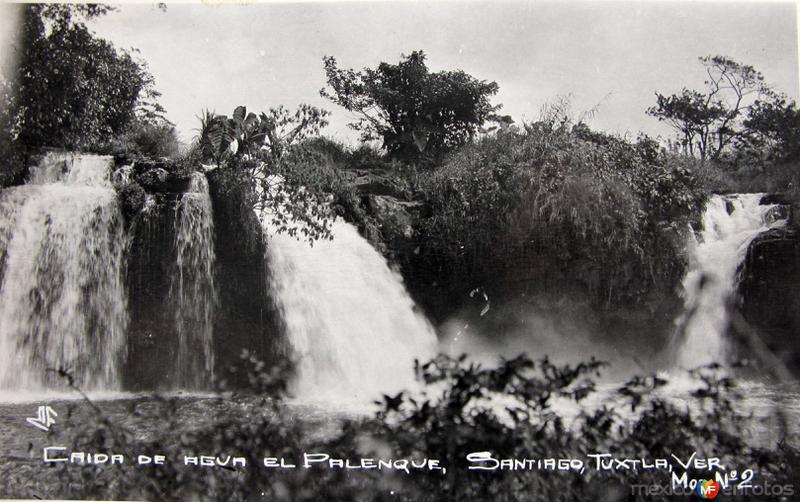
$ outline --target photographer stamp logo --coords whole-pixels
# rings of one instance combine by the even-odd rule
[[[53,418],[59,415],[49,406],[39,406],[38,408],[36,417],[30,417],[26,419],[28,423],[46,432],[48,432],[51,425],[55,424],[55,419]]]

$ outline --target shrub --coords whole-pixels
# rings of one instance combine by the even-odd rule
[[[566,118],[525,124],[523,131],[505,131],[467,145],[449,157],[440,169],[418,178],[419,187],[432,206],[432,217],[420,223],[424,243],[417,265],[436,275],[436,279],[467,291],[478,285],[495,289],[494,294],[501,296],[515,280],[525,280],[521,287],[549,288],[574,282],[597,301],[609,303],[638,301],[653,284],[668,283],[670,289],[683,270],[683,262],[673,234],[686,226],[685,222],[698,217],[705,195],[694,170],[682,160],[659,150],[654,141],[644,136],[635,142],[591,131],[584,124],[573,125]]]
[[[152,122],[136,121],[130,126],[120,136],[101,148],[104,151],[116,155],[129,155],[151,158],[177,158],[181,152],[182,146],[175,129],[174,125],[165,121]]]
[[[645,494],[630,491],[633,484],[671,486],[671,471],[660,469],[594,469],[589,454],[611,452],[616,459],[688,458],[695,450],[698,457],[718,457],[726,470],[686,470],[689,479],[703,479],[748,468],[755,470],[755,484],[785,485],[798,482],[797,450],[783,443],[754,446],[743,431],[750,417],[738,411],[740,395],[734,382],[715,366],[692,371],[694,390],[676,402],[659,394],[668,381],[657,377],[634,377],[596,405],[583,405],[596,392],[593,379],[603,365],[595,360],[573,366],[558,366],[545,359],[535,362],[522,355],[489,368],[445,355],[417,366],[418,377],[425,386],[424,394],[384,396],[374,418],[333,418],[338,424],[322,436],[313,418],[299,418],[279,400],[286,374],[279,368],[269,368],[246,353],[243,362],[253,394],[222,393],[219,401],[202,401],[206,423],[194,425],[178,408],[177,398],[133,401],[128,412],[135,417],[141,405],[164,422],[146,434],[118,425],[91,401],[89,419],[71,408],[64,420],[75,451],[116,452],[130,457],[160,453],[169,460],[161,466],[103,466],[59,464],[56,468],[16,468],[3,464],[4,495],[28,495],[33,484],[39,497],[210,500],[318,500],[322,493],[326,500],[411,500],[418,501],[494,499],[509,500],[545,500],[654,500]],[[327,452],[334,458],[426,458],[439,460],[446,471],[402,473],[383,470],[312,469],[264,469],[264,456],[296,459],[304,452]],[[487,472],[468,470],[467,453],[488,452],[493,458],[522,459],[571,458],[585,461],[583,472],[540,469],[522,469]],[[248,467],[208,468],[184,467],[182,457],[200,452],[246,456]],[[577,403],[581,411],[566,414],[556,402]],[[231,408],[216,408],[225,399],[243,412],[230,413]],[[673,472],[680,476],[685,470],[672,460]],[[733,500],[748,500],[742,493]]]
[[[145,205],[147,195],[144,189],[139,184],[134,181],[126,184],[118,189],[118,192],[120,203],[123,213],[126,217],[130,217],[138,213]]]
[[[303,103],[293,113],[281,106],[256,115],[242,106],[236,108],[231,117],[205,112],[196,149],[202,161],[213,164],[221,174],[213,177],[211,182],[218,181],[221,194],[234,189],[241,192],[240,200],[258,214],[270,219],[279,232],[286,232],[294,236],[301,235],[310,242],[322,238],[331,238],[330,228],[333,215],[327,203],[334,172],[325,162],[325,152],[316,150],[312,139],[327,123],[328,112]]]
[[[17,119],[14,114],[18,99],[17,92],[8,81],[0,76],[0,188],[12,185],[21,184],[27,174],[25,160],[26,149],[17,139],[19,131]]]

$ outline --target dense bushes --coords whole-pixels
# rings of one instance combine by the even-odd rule
[[[134,217],[137,213],[143,209],[146,203],[146,199],[147,195],[144,189],[137,182],[132,182],[121,186],[118,190],[118,193],[121,207],[124,215],[128,218]]]
[[[757,448],[742,434],[748,417],[740,408],[741,393],[719,367],[699,368],[691,372],[694,390],[685,389],[681,400],[689,399],[693,405],[688,409],[675,404],[658,391],[670,382],[657,377],[635,377],[601,400],[604,406],[585,403],[597,392],[592,379],[604,365],[593,360],[573,366],[558,366],[545,359],[535,362],[523,356],[504,361],[495,368],[484,368],[461,359],[440,356],[417,369],[426,385],[440,385],[444,390],[430,398],[386,399],[378,416],[381,430],[393,451],[451,459],[448,476],[442,480],[420,477],[415,479],[413,500],[462,499],[530,500],[533,493],[537,500],[653,500],[631,491],[631,484],[670,486],[669,473],[652,470],[593,471],[589,464],[584,471],[515,470],[487,472],[469,471],[465,452],[486,451],[495,459],[585,458],[594,453],[610,453],[616,458],[686,458],[696,451],[698,456],[718,457],[728,469],[756,469],[759,484],[795,483],[799,473],[793,463],[798,451],[785,445]],[[712,478],[708,471],[689,471],[689,478]],[[563,411],[578,402],[581,411],[573,417]]]
[[[517,280],[522,288],[545,288],[574,283],[598,302],[637,301],[652,285],[665,282],[671,285],[684,267],[675,233],[699,213],[705,196],[688,161],[663,153],[654,141],[644,137],[634,142],[591,131],[584,125],[553,119],[525,125],[523,130],[512,130],[476,141],[450,156],[440,169],[418,177],[418,186],[432,206],[432,217],[421,222],[422,246],[417,265],[438,276],[435,280],[448,282],[465,292],[475,287],[494,288],[499,295]]]
[[[327,123],[328,112],[303,103],[293,112],[281,106],[256,114],[242,106],[236,107],[231,117],[206,112],[202,118],[200,135],[195,150],[204,164],[208,164],[222,173],[216,177],[222,191],[238,190],[243,193],[242,200],[266,222],[270,222],[277,231],[304,238],[311,242],[321,238],[329,238],[332,213],[327,202],[337,174],[329,166],[325,154],[312,147],[314,138]]]
[[[105,141],[111,136],[124,132],[125,128],[136,119],[152,120],[164,111],[155,101],[158,96],[145,63],[135,59],[130,53],[117,49],[110,43],[93,35],[83,21],[105,14],[112,9],[104,6],[88,4],[75,6],[61,5],[28,5],[23,8],[22,45],[18,71],[13,82],[17,89],[14,111],[18,128],[18,140],[25,145],[64,147],[70,149],[86,149]]]
[[[98,146],[98,151],[115,155],[130,155],[151,158],[177,158],[182,152],[182,145],[177,135],[174,125],[166,121],[158,121],[150,122],[137,120],[128,126],[122,134],[111,138],[108,142]]]
[[[115,9],[99,4],[29,4],[19,6],[20,26],[17,66],[0,81],[0,187],[23,182],[26,175],[27,161],[45,147],[104,153],[116,153],[125,147],[139,149],[138,154],[163,156],[173,153],[177,140],[163,120],[164,109],[156,102],[159,96],[146,63],[131,52],[117,48],[111,43],[94,35],[85,22],[106,14]]]
[[[342,170],[372,170],[380,168],[389,168],[397,170],[401,164],[388,158],[383,152],[368,143],[360,143],[354,146],[350,146],[332,139],[321,136],[306,139],[303,144],[304,148],[317,154],[324,163]]]
[[[490,368],[443,356],[417,367],[418,377],[425,387],[426,394],[385,396],[373,418],[327,417],[337,423],[322,435],[313,417],[304,416],[302,407],[285,407],[279,398],[265,398],[284,392],[281,368],[268,369],[248,354],[240,371],[245,372],[254,394],[221,394],[231,405],[208,399],[201,402],[203,419],[198,423],[176,398],[130,402],[129,416],[158,416],[159,425],[140,423],[148,432],[123,427],[94,403],[58,418],[71,451],[124,454],[128,463],[120,465],[30,464],[8,461],[0,467],[4,480],[3,495],[72,498],[199,500],[318,500],[323,493],[326,500],[392,500],[415,501],[462,500],[664,500],[672,498],[635,490],[632,485],[669,490],[673,474],[697,480],[753,469],[753,487],[798,485],[797,451],[784,443],[786,431],[774,430],[775,437],[760,440],[747,436],[748,417],[734,383],[714,367],[698,369],[677,403],[660,391],[670,382],[656,377],[634,378],[615,390],[598,397],[592,378],[603,365],[595,361],[568,367],[518,356]],[[302,453],[324,453],[357,463],[362,459],[435,459],[445,471],[331,468],[322,463],[303,469]],[[490,462],[469,462],[467,454],[486,451],[494,459],[579,459],[584,469],[535,468],[487,471],[469,470],[468,466],[489,466]],[[596,469],[592,454],[610,453],[615,459],[667,459],[673,469]],[[248,466],[202,467],[184,465],[183,455],[245,456]],[[698,458],[717,457],[724,469],[684,469],[672,456],[687,460],[694,451]],[[135,466],[131,464],[138,454],[165,456],[164,465]],[[295,469],[264,468],[264,457],[285,458]],[[750,492],[740,491],[729,499],[748,500]],[[775,409],[760,411],[782,415],[778,402]],[[580,402],[582,411],[568,411]]]
[[[0,77],[0,188],[22,183],[26,174],[26,149],[17,142],[16,119],[13,108],[16,97],[16,90]]]

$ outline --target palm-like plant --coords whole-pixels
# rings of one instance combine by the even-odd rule
[[[219,168],[229,158],[255,157],[265,161],[278,159],[294,144],[311,135],[318,134],[321,128],[327,125],[328,112],[309,105],[303,104],[293,113],[284,107],[272,108],[258,115],[252,112],[248,113],[245,106],[237,106],[231,118],[205,111],[201,119],[200,146],[204,158],[213,160]]]
[[[201,124],[199,139],[199,145],[202,156],[204,160],[212,160],[219,168],[230,155],[231,145],[234,139],[231,129],[228,126],[228,120],[226,116],[222,115],[217,115],[212,112],[205,110],[200,118]]]
[[[266,212],[279,229],[293,234],[299,231],[311,239],[329,236],[327,197],[325,191],[327,175],[322,174],[316,158],[310,158],[301,143],[305,139],[318,133],[326,125],[328,112],[309,105],[300,105],[294,113],[282,106],[270,109],[257,115],[240,106],[235,109],[231,117],[206,111],[200,116],[201,124],[198,145],[204,162],[210,162],[249,187],[250,199],[257,214]],[[301,222],[300,228],[290,222]]]

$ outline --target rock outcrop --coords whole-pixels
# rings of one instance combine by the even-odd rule
[[[175,261],[174,239],[176,203],[189,186],[189,177],[180,171],[174,162],[167,159],[153,159],[137,156],[115,156],[115,169],[111,175],[127,225],[130,242],[127,260],[127,279],[129,310],[129,322],[127,340],[127,354],[123,369],[123,387],[130,390],[143,390],[173,387],[173,375],[168,369],[173,368],[178,336],[170,296],[171,278]]]
[[[787,366],[796,375],[800,375],[800,293],[800,232],[791,220],[789,213],[790,220],[786,226],[772,229],[761,234],[752,241],[748,249],[746,259],[741,270],[739,289],[741,300],[741,311],[744,317],[759,333],[767,345]],[[768,202],[773,203],[778,202],[770,198]]]
[[[410,188],[388,171],[380,169],[370,170],[359,169],[345,172],[345,177],[351,189],[346,195],[342,195],[337,202],[340,214],[349,222],[357,226],[361,234],[391,261],[396,262],[398,258],[408,253],[412,253],[417,246],[415,226],[419,218],[427,214],[428,208],[424,202],[414,199]]]
[[[214,211],[217,291],[219,300],[214,321],[214,349],[217,359],[217,374],[230,383],[238,385],[247,385],[247,376],[236,370],[241,364],[240,356],[244,350],[262,360],[270,367],[274,367],[285,358],[288,351],[280,324],[280,317],[268,291],[268,266],[265,254],[265,243],[261,225],[251,207],[245,202],[243,193],[237,188],[231,188],[221,178],[226,174],[215,170],[209,175],[212,203]]]
[[[176,260],[175,237],[176,205],[190,185],[190,174],[172,161],[137,159],[118,159],[119,167],[113,177],[128,224],[131,241],[128,259],[128,286],[130,321],[128,332],[128,351],[124,371],[124,388],[132,390],[174,388],[168,368],[173,367],[178,335],[170,291]],[[268,296],[264,241],[260,225],[251,208],[245,204],[240,193],[218,180],[221,174],[216,172],[208,175],[213,209],[215,261],[214,271],[218,302],[214,311],[213,332],[213,352],[215,356],[215,375],[234,384],[246,384],[246,376],[230,370],[240,366],[240,356],[244,350],[271,365],[284,356],[285,350],[278,324],[278,316]]]

